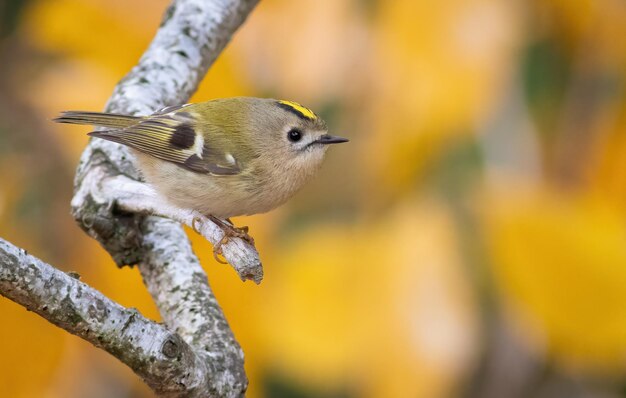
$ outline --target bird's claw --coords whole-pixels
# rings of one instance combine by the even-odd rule
[[[218,243],[214,245],[213,254],[216,261],[223,264],[228,264],[219,256],[223,256],[222,245],[223,245],[233,238],[240,238],[254,247],[255,240],[248,234],[249,229],[247,226],[239,227],[235,227],[229,219],[227,223],[216,217],[210,216],[209,218],[217,225],[221,228],[224,234]]]
[[[202,222],[201,218],[197,216],[194,216],[192,220],[191,226],[195,233],[196,232],[197,234],[201,234],[199,230],[196,226],[197,221],[198,223]]]
[[[213,255],[215,260],[219,263],[223,264],[227,264],[227,261],[223,260],[220,256],[222,256],[223,252],[221,246],[228,241],[228,238],[225,236],[214,246],[213,251]]]

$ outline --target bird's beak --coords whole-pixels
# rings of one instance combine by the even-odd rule
[[[329,134],[325,134],[321,136],[314,142],[316,143],[325,145],[330,144],[334,144],[348,142],[349,140],[345,138],[337,136],[327,135]]]

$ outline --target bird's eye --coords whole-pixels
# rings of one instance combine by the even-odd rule
[[[295,129],[291,129],[287,134],[288,138],[291,142],[297,142],[301,140],[302,138],[302,133],[300,130],[293,128]]]

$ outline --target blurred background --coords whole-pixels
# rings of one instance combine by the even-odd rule
[[[193,101],[240,95],[291,99],[302,103],[326,118],[333,132],[351,138],[350,145],[332,148],[320,175],[282,209],[234,221],[250,226],[265,265],[265,279],[260,286],[241,282],[231,268],[214,262],[210,245],[191,231],[189,235],[246,357],[250,397],[490,397],[626,397],[626,2],[619,0],[442,1],[320,0],[313,2],[266,0],[260,4],[206,77]],[[136,62],[158,28],[167,0],[3,0],[0,4],[0,235],[63,270],[80,272],[83,280],[117,301],[155,319],[160,319],[136,269],[117,269],[105,251],[79,230],[68,213],[74,171],[89,127],[69,127],[49,122],[59,111],[71,109],[101,110],[116,84]],[[150,391],[130,370],[110,356],[0,297],[0,397],[150,397]]]

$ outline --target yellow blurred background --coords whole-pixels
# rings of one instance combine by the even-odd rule
[[[350,137],[351,143],[332,149],[318,178],[280,210],[235,221],[250,226],[265,265],[265,279],[260,286],[241,282],[231,268],[214,262],[210,245],[190,231],[189,236],[246,357],[250,397],[626,397],[626,2],[619,0],[442,1],[382,0],[315,1],[265,0],[260,4],[209,73],[192,101],[232,96],[262,96],[297,100],[324,116],[334,133]],[[66,109],[102,110],[117,81],[134,65],[158,28],[166,0],[4,0],[0,5],[0,235],[59,268],[80,272],[83,280],[115,300],[157,320],[158,315],[136,269],[117,269],[103,248],[80,231],[69,214],[74,169],[87,140],[87,128],[54,125],[48,119]],[[130,370],[111,357],[5,299],[0,299],[0,397],[148,397],[152,394]]]

